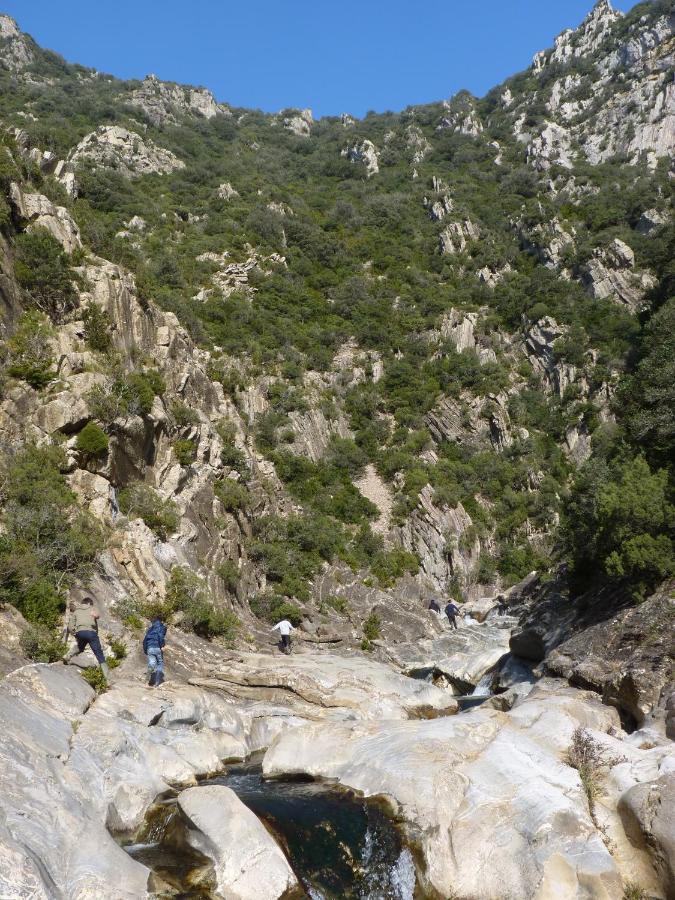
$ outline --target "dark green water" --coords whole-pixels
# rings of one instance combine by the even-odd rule
[[[263,780],[258,764],[228,766],[228,773],[203,783],[226,785],[236,792],[239,797],[270,829],[285,852],[308,897],[314,900],[337,900],[341,898],[361,898],[365,900],[413,900],[415,889],[415,872],[411,854],[403,845],[398,831],[379,805],[320,783]],[[125,849],[175,886],[178,897],[209,896],[185,887],[190,873],[201,861],[189,856],[181,857],[162,848],[162,836],[172,813],[169,807],[148,826],[142,842]]]

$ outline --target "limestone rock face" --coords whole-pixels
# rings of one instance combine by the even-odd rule
[[[439,238],[441,255],[454,255],[463,251],[470,240],[478,240],[480,236],[480,229],[476,224],[467,219],[467,220],[449,223],[441,233]]]
[[[229,787],[217,785],[187,789],[178,797],[178,807],[186,830],[185,841],[193,848],[213,861],[216,884],[215,896],[229,900],[276,900],[298,885],[297,879],[278,845],[263,825]]]
[[[338,720],[387,718],[400,719],[430,713],[449,715],[457,711],[457,706],[452,697],[431,685],[402,676],[388,666],[360,656],[342,657],[333,654],[311,655],[296,654],[283,658],[260,654],[237,654],[228,665],[220,665],[214,672],[214,677],[206,681],[199,679],[200,684],[236,697],[285,704],[296,713],[309,719],[333,718]]]
[[[643,299],[647,291],[655,285],[656,281],[649,273],[635,271],[635,257],[631,248],[617,237],[606,249],[597,249],[581,273],[582,283],[589,294],[596,299],[611,299],[626,306],[633,312],[639,311]]]
[[[548,672],[568,679],[571,683],[590,688],[603,695],[605,701],[625,711],[640,725],[653,713],[673,679],[671,656],[673,652],[673,634],[661,625],[670,620],[675,602],[670,596],[667,585],[637,608],[625,598],[607,591],[588,597],[584,612],[580,614],[576,603],[561,595],[554,589],[542,593],[537,601],[524,615],[520,622],[519,629],[511,638],[511,649],[515,654],[537,662],[544,660]]]
[[[641,234],[648,235],[669,221],[669,216],[656,209],[651,209],[645,211],[641,216],[636,226],[636,230]]]
[[[670,896],[675,893],[675,761],[668,773],[651,782],[637,784],[625,793],[620,800],[620,812],[629,832],[638,831],[652,856],[654,864]]]
[[[617,716],[591,695],[551,685],[539,685],[508,714],[483,708],[455,717],[419,722],[375,722],[348,724],[312,724],[279,737],[264,757],[263,768],[265,775],[305,774],[333,779],[368,796],[384,796],[404,820],[407,832],[421,850],[426,866],[418,876],[423,895],[448,897],[457,894],[482,900],[494,897],[548,898],[563,890],[561,896],[612,899],[622,894],[621,877],[590,816],[578,773],[563,761],[574,729],[580,725],[603,731],[617,724]],[[485,845],[485,835],[490,834],[489,851]]]
[[[480,543],[476,537],[467,548],[462,545],[462,537],[472,525],[472,520],[460,502],[454,509],[435,505],[433,488],[429,484],[420,493],[418,507],[413,511],[404,524],[396,529],[396,535],[403,548],[418,555],[425,579],[437,590],[442,590],[452,577],[465,575],[472,570],[477,563],[480,552]]]
[[[239,194],[233,187],[230,182],[225,182],[220,184],[217,191],[217,195],[219,199],[228,200],[232,199],[239,196]]]
[[[577,377],[576,367],[563,361],[556,360],[554,349],[555,342],[565,336],[567,329],[563,326],[559,326],[553,318],[547,316],[532,324],[524,334],[524,350],[534,369],[543,376],[545,387],[562,397],[568,385],[574,383]]]
[[[282,125],[287,130],[299,137],[310,137],[311,133],[311,128],[314,123],[313,115],[311,109],[304,109],[302,110],[290,110],[279,114],[276,118]]]
[[[0,15],[0,37],[3,41],[3,45],[0,51],[0,58],[10,71],[18,73],[23,71],[34,61],[35,55],[29,39],[20,30],[15,20],[7,15]]]
[[[168,150],[160,147],[150,140],[119,126],[100,126],[97,130],[84,137],[67,158],[72,165],[87,160],[100,167],[115,169],[125,176],[131,178],[149,174],[166,174],[185,167],[185,163]]]
[[[62,246],[66,253],[71,254],[82,246],[79,228],[66,208],[53,204],[48,198],[41,194],[24,192],[19,185],[13,183],[10,188],[10,197],[19,216],[28,222],[27,231],[39,227],[47,229]]]
[[[366,170],[368,179],[379,172],[379,159],[378,152],[374,144],[369,140],[364,140],[360,144],[356,144],[342,151],[341,155],[353,162],[358,162],[363,164]]]
[[[553,122],[548,122],[539,135],[532,140],[527,148],[528,161],[539,171],[547,171],[554,164],[569,169],[573,168],[574,158],[571,145],[572,141],[569,131],[564,127]]]
[[[177,116],[196,115],[209,119],[226,113],[230,115],[229,111],[218,104],[210,91],[203,88],[194,88],[161,81],[153,74],[147,76],[138,88],[125,98],[125,102],[142,109],[154,125],[176,124]]]
[[[509,652],[509,627],[498,627],[501,623],[490,625],[479,625],[466,619],[460,619],[458,631],[451,629],[439,637],[407,644],[398,644],[391,648],[392,657],[401,668],[408,673],[429,671],[436,675],[443,675],[458,694],[471,693],[484,675],[496,665],[499,660]]]

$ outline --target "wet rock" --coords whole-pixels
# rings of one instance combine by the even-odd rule
[[[276,900],[299,884],[281,850],[265,827],[230,788],[218,784],[185,790],[178,798],[178,806],[186,831],[184,839],[188,845],[213,861],[216,886],[214,896],[228,900]]]
[[[471,693],[485,674],[490,670],[509,652],[509,631],[495,626],[481,625],[461,619],[459,628],[449,630],[439,637],[408,644],[398,644],[390,649],[391,658],[407,673],[428,671],[445,676],[459,694]]]

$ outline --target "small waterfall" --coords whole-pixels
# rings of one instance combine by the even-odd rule
[[[482,677],[470,696],[479,697],[488,697],[492,693],[491,688],[495,670],[491,669]]]
[[[118,499],[117,490],[111,483],[109,490],[109,501],[111,513],[111,517],[114,524],[120,512],[120,509]]]
[[[411,851],[406,847],[401,852],[396,863],[393,868],[391,878],[391,885],[395,892],[397,900],[413,900],[416,886],[416,874],[414,862]]]

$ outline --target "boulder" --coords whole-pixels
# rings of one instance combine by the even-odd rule
[[[215,896],[224,900],[276,900],[298,885],[295,875],[281,850],[264,826],[230,788],[218,785],[190,788],[181,793],[178,799],[178,807],[184,832],[184,842],[212,861],[215,879]]]
[[[667,890],[667,897],[675,896],[675,757],[671,771],[654,781],[636,785],[626,792],[620,800],[619,809],[628,834],[639,832],[652,857],[654,866]]]

